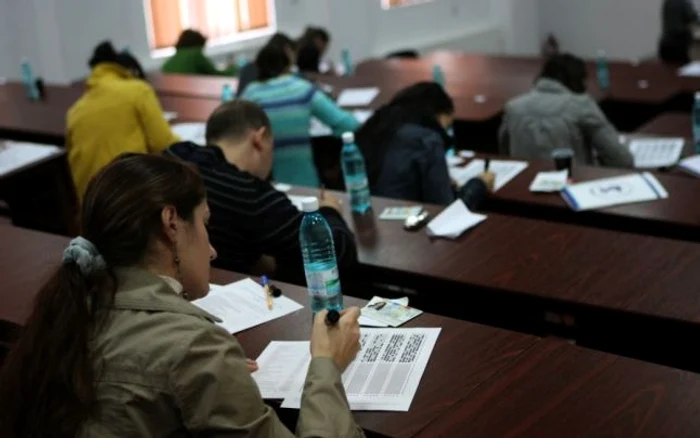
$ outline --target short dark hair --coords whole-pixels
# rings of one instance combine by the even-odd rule
[[[557,54],[552,56],[547,60],[539,77],[544,78],[551,79],[559,82],[570,90],[575,93],[584,93],[586,89],[587,72],[585,62],[581,59],[570,54]]]
[[[258,80],[265,81],[279,76],[283,73],[291,66],[291,61],[287,53],[284,48],[276,45],[266,45],[258,54],[255,62],[258,70]]]
[[[234,140],[240,140],[251,131],[264,127],[270,130],[271,126],[269,118],[261,107],[257,104],[253,102],[241,99],[237,99],[220,105],[211,115],[207,122],[205,135],[207,144],[215,144],[219,141],[226,138]]]
[[[179,49],[195,47],[204,47],[206,43],[207,39],[203,34],[193,29],[185,29],[180,35],[176,44],[176,49]]]
[[[301,46],[312,41],[315,39],[319,39],[326,43],[330,42],[330,35],[328,31],[323,28],[319,27],[315,27],[309,26],[305,30],[301,37],[299,39]]]
[[[117,52],[111,42],[106,40],[98,44],[95,48],[91,57],[88,62],[89,67],[93,68],[101,63],[113,63],[118,64],[127,69],[136,77],[143,79],[145,76],[144,70],[136,58],[127,51]]]
[[[268,41],[266,45],[273,45],[278,46],[283,48],[289,48],[296,51],[297,46],[296,42],[287,35],[283,33],[279,32],[273,35]]]

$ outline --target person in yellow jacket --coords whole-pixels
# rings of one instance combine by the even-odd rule
[[[78,198],[81,202],[88,184],[92,177],[119,155],[126,152],[147,153],[159,153],[180,139],[172,133],[154,91],[149,84],[139,78],[137,64],[131,56],[125,53],[117,53],[110,42],[102,42],[95,50],[89,62],[92,72],[87,81],[87,92],[68,110],[66,144],[72,175]]]

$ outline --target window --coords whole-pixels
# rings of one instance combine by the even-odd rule
[[[275,31],[274,9],[273,0],[145,0],[145,5],[149,26],[149,36],[151,49],[156,51],[170,48],[174,46],[181,32],[189,28],[195,29],[203,33],[208,39],[208,45],[215,45],[243,40],[269,33]]]
[[[434,0],[381,0],[383,10],[384,9],[389,9],[393,8],[413,5],[423,3],[431,2]]]

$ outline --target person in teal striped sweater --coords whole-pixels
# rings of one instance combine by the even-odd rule
[[[281,47],[267,46],[261,50],[256,59],[258,74],[258,80],[250,84],[242,95],[243,99],[258,103],[265,111],[270,119],[275,140],[273,171],[273,179],[280,182],[309,187],[318,187],[320,183],[313,159],[309,132],[312,116],[332,129],[335,135],[339,136],[344,132],[357,130],[361,126],[352,114],[339,108],[335,102],[310,82],[291,73],[292,66],[289,57]]]

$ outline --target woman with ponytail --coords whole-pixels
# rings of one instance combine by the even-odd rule
[[[208,294],[209,263],[217,254],[210,245],[206,228],[210,216],[201,177],[185,163],[160,156],[132,154],[120,157],[97,174],[88,187],[82,210],[82,232],[64,251],[61,265],[36,296],[33,312],[0,371],[0,436],[6,438],[73,437],[140,437],[247,436],[282,437],[293,436],[263,402],[250,373],[256,366],[247,361],[236,339],[214,324],[218,319],[188,302]],[[358,308],[345,310],[336,328],[324,325],[325,312],[316,316],[311,337],[312,362],[310,366],[297,431],[302,436],[363,436],[349,411],[339,376],[359,349]]]

